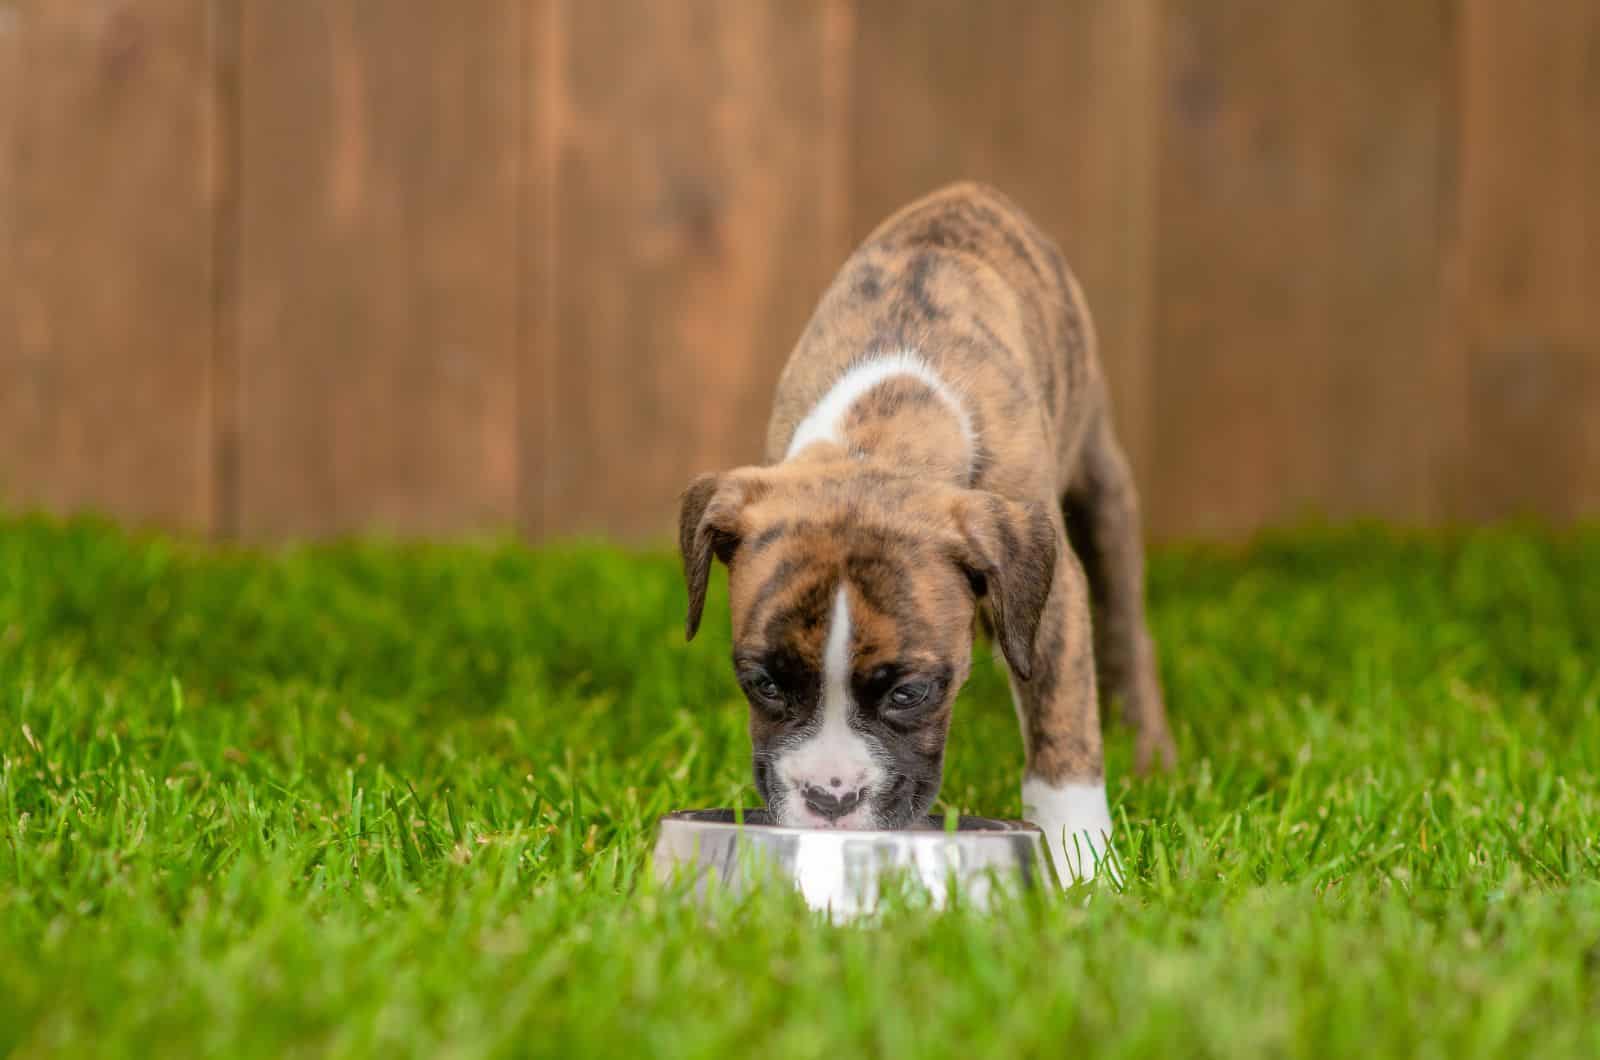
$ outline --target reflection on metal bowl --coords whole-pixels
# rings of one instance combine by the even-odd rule
[[[945,903],[955,889],[966,903],[983,907],[998,889],[1034,887],[1047,875],[1039,829],[1028,823],[962,816],[951,831],[940,818],[929,818],[911,829],[892,831],[819,830],[772,825],[766,811],[744,811],[741,825],[732,809],[680,811],[662,817],[655,853],[655,875],[664,882],[688,872],[702,891],[712,882],[738,894],[774,876],[791,880],[812,908],[828,911],[838,920],[869,913],[877,906],[882,878],[897,874],[926,891],[936,905]]]

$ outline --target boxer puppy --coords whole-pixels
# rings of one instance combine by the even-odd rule
[[[1023,815],[1042,829],[1062,881],[1108,869],[1112,826],[1105,792],[1097,680],[1136,729],[1136,766],[1170,765],[1174,754],[1144,610],[1141,526],[1133,480],[1114,433],[1089,310],[1059,251],[1010,201],[991,188],[968,183],[940,190],[893,215],[847,260],[806,327],[777,384],[764,465],[699,476],[682,495],[680,542],[688,591],[687,636],[699,627],[713,556],[727,564],[736,677],[749,702],[755,783],[778,824],[820,828],[904,828],[926,815],[939,789],[953,700],[969,674],[975,621],[987,626],[1009,671],[1025,752]]]

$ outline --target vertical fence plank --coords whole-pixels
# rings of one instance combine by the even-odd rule
[[[1317,277],[1328,271],[1308,190],[1317,130],[1304,124],[1304,111],[1316,78],[1305,72],[1311,27],[1301,6],[1262,0],[1224,0],[1208,5],[1167,4],[1164,18],[1165,64],[1157,226],[1156,319],[1153,325],[1156,487],[1150,505],[1154,521],[1163,529],[1207,533],[1247,530],[1271,518],[1290,515],[1319,496],[1323,371],[1315,301]]]
[[[508,0],[479,4],[336,2],[246,0],[241,17],[238,380],[240,530],[249,537],[334,533],[365,527],[432,533],[512,524],[517,510],[517,251],[522,37],[518,3]]]
[[[828,84],[842,68],[848,36],[837,32],[838,5],[766,0],[690,0],[669,4],[639,4],[617,0],[567,0],[562,4],[553,141],[557,179],[553,252],[559,278],[549,327],[553,402],[543,497],[545,529],[561,533],[607,530],[631,536],[666,536],[676,496],[694,472],[760,458],[772,383],[843,251],[843,237],[828,231],[833,136],[841,135]]]
[[[546,505],[553,468],[556,398],[553,388],[558,329],[555,308],[558,303],[555,264],[558,188],[557,131],[562,109],[560,58],[566,29],[561,0],[533,0],[524,15],[524,95],[519,125],[523,157],[519,223],[518,361],[520,375],[518,419],[519,443],[519,524],[526,535],[539,539],[552,529],[546,517]]]
[[[1321,55],[1306,115],[1323,139],[1311,159],[1318,240],[1326,257],[1314,282],[1321,282],[1318,355],[1325,360],[1326,419],[1316,427],[1323,450],[1319,507],[1332,518],[1381,517],[1416,524],[1436,521],[1444,515],[1462,399],[1458,358],[1443,343],[1440,292],[1443,235],[1448,221],[1450,136],[1455,116],[1455,24],[1447,4],[1327,0],[1306,9],[1317,25],[1310,55]]]
[[[1487,0],[1467,0],[1464,11],[1457,281],[1451,302],[1470,378],[1468,422],[1457,514],[1476,520],[1536,511],[1561,518],[1600,512],[1600,265],[1600,9],[1594,3],[1573,2],[1508,5]]]
[[[20,54],[20,21],[14,0],[0,0],[0,392],[18,383],[9,376],[20,359],[15,303],[16,295],[15,242],[16,214],[15,157],[15,131],[21,95]],[[0,505],[7,501],[7,465],[0,459]],[[0,410],[5,409],[5,399],[0,396]]]
[[[212,99],[206,0],[128,0],[96,4],[30,1],[3,9],[13,86],[10,173],[6,195],[11,253],[11,341],[0,342],[0,490],[14,503],[64,510],[93,508],[138,521],[206,530],[212,516],[209,407],[212,279],[210,204],[215,188]]]
[[[1316,512],[1431,515],[1439,459],[1432,404],[1441,369],[1436,331],[1440,188],[1447,27],[1439,5],[1391,5],[1380,2],[1225,0],[1211,5],[1167,5],[1155,334],[1156,522],[1165,529],[1206,534],[1238,532]]]
[[[213,0],[211,11],[214,170],[212,206],[212,362],[211,403],[212,527],[215,537],[233,539],[239,532],[238,318],[239,243],[238,214],[240,178],[239,157],[239,56],[240,0]]]
[[[1119,430],[1140,481],[1148,481],[1148,306],[1150,275],[1156,8],[1147,0],[1108,4],[1086,0],[1015,0],[1000,7],[949,0],[875,0],[862,4],[855,66],[854,235],[859,238],[896,208],[939,185],[964,177],[990,182],[1018,201],[1061,246],[1086,291],[1099,333]]]

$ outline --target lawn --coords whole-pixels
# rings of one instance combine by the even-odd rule
[[[673,556],[589,546],[351,544],[260,553],[122,533],[99,524],[0,519],[0,1055],[192,1055],[955,1057],[1600,1056],[1600,530],[1556,535],[1526,528],[1422,537],[1361,528],[1274,536],[1244,548],[1170,548],[1153,556],[1150,594],[1182,766],[1168,778],[1129,780],[1129,734],[1111,732],[1111,789],[1128,883],[1017,900],[990,914],[896,906],[867,926],[831,926],[781,892],[699,910],[648,882],[653,820],[672,807],[752,803],[743,708],[728,668],[725,608],[714,598],[696,643],[682,642],[683,594]],[[1007,694],[986,653],[957,711],[942,805],[971,813],[1016,815],[1020,750]]]

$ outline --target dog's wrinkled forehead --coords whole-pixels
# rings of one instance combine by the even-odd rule
[[[958,644],[969,629],[971,611],[960,572],[928,542],[914,533],[843,518],[785,516],[766,521],[745,538],[731,567],[730,597],[736,650],[782,651],[811,668],[820,666],[837,590],[847,586],[852,622],[852,655],[859,664],[920,654],[941,655]]]

